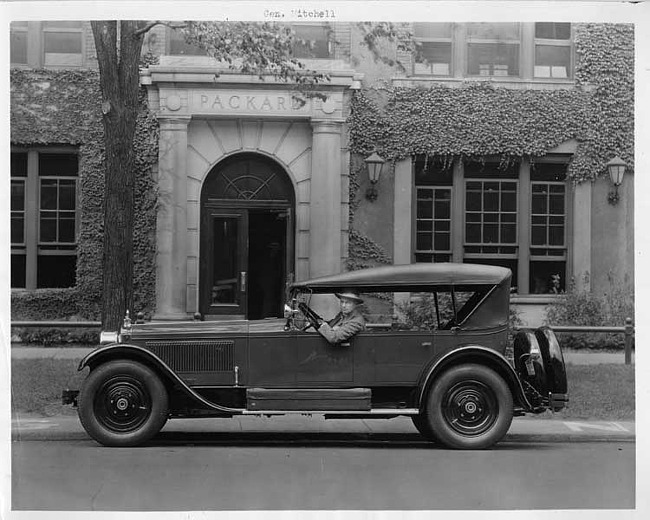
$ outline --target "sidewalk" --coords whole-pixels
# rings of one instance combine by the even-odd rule
[[[329,442],[334,438],[339,441],[360,441],[382,442],[397,441],[415,443],[424,442],[408,417],[389,419],[325,419],[321,416],[304,416],[295,414],[269,418],[265,417],[243,416],[213,419],[174,419],[169,421],[161,432],[182,442],[184,435],[191,444],[202,439],[206,442],[214,441],[217,433],[219,443],[237,443],[254,440],[262,443]],[[635,442],[635,421],[573,421],[527,417],[519,417],[514,419],[510,429],[503,442]],[[45,417],[29,415],[21,415],[12,419],[12,438],[16,440],[78,440],[89,439],[76,415]]]
[[[31,347],[17,346],[11,346],[11,355],[12,359],[39,359],[43,358],[62,359],[80,359],[93,350],[91,347],[76,347],[64,348],[35,346]],[[563,353],[567,364],[585,365],[590,364],[623,364],[625,360],[624,352],[602,352],[580,351],[568,351]],[[634,365],[634,351],[632,354],[632,362]]]

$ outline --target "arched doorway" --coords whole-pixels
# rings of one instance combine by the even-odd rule
[[[285,287],[293,272],[294,242],[293,218],[295,199],[292,183],[286,172],[273,160],[255,153],[241,153],[224,160],[212,169],[205,180],[201,193],[201,218],[199,311],[208,319],[226,315],[253,319],[281,316]]]

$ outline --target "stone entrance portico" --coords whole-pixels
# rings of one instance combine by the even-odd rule
[[[356,77],[353,71],[329,72],[332,79],[319,89],[327,98],[323,100],[315,98],[297,99],[286,85],[272,80],[261,81],[249,76],[223,74],[215,81],[214,67],[183,69],[163,63],[153,66],[143,73],[142,82],[148,89],[150,107],[156,114],[160,124],[157,237],[156,319],[182,319],[198,311],[199,285],[200,197],[202,185],[212,168],[226,158],[242,152],[254,152],[275,160],[290,177],[296,195],[294,275],[297,280],[340,272],[347,253],[348,219],[348,157],[343,145],[344,107],[348,88]]]

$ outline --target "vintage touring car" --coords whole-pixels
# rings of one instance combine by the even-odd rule
[[[493,266],[448,263],[371,268],[294,283],[288,287],[284,318],[241,321],[133,322],[127,318],[120,332],[101,333],[101,345],[82,360],[78,369],[91,368],[80,391],[64,391],[64,402],[76,404],[81,422],[91,438],[106,446],[131,446],[143,443],[159,432],[169,418],[208,417],[231,417],[239,415],[323,414],[327,418],[389,418],[409,415],[421,435],[448,448],[485,449],[504,438],[514,416],[562,409],[568,401],[566,373],[563,356],[554,333],[548,327],[518,331],[513,337],[509,329],[510,270]],[[330,344],[314,327],[320,319],[313,309],[332,308],[337,293],[353,290],[362,296],[367,328],[342,344]]]

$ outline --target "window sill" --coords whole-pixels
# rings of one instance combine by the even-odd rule
[[[551,304],[556,302],[563,296],[559,294],[540,294],[538,295],[532,294],[530,295],[511,295],[510,300],[511,304],[534,304],[538,305],[547,304]]]
[[[485,83],[506,88],[525,89],[562,89],[575,88],[575,80],[570,78],[564,79],[526,79],[520,78],[468,76],[460,78],[453,77],[413,75],[414,76],[392,78],[392,82],[393,86],[412,87],[422,83],[443,83],[456,88],[468,83]]]

